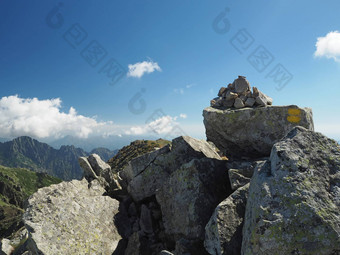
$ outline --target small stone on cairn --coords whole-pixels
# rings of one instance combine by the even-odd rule
[[[221,87],[219,91],[218,96],[211,101],[211,106],[216,108],[223,109],[230,108],[234,107],[234,108],[238,109],[246,107],[263,107],[268,105],[272,105],[273,99],[261,92],[255,87],[253,87],[253,92],[251,92],[251,87],[249,83],[244,76],[239,76],[232,84],[230,84],[226,87]]]

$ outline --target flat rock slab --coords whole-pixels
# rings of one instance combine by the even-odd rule
[[[118,212],[119,202],[107,196],[101,196],[106,191],[98,184],[88,188],[88,183],[84,178],[82,181],[74,180],[70,182],[63,182],[59,184],[40,189],[29,198],[28,205],[23,217],[25,225],[29,232],[30,240],[32,244],[31,251],[35,254],[112,254],[115,250],[121,238],[114,223],[114,219]]]
[[[240,158],[244,157],[251,158],[269,156],[273,144],[283,138],[290,130],[296,126],[302,126],[310,130],[314,130],[312,111],[310,108],[300,108],[294,104],[289,106],[270,106],[254,108],[246,108],[234,110],[221,110],[210,107],[204,109],[203,114],[206,131],[207,140],[212,142],[226,155],[233,158]]]

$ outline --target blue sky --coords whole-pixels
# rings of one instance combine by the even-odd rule
[[[99,134],[120,136],[129,135],[148,135],[155,129],[160,137],[166,135],[175,127],[194,137],[205,138],[202,111],[216,95],[220,87],[233,81],[239,75],[245,75],[250,83],[274,99],[274,105],[284,105],[295,104],[301,107],[312,107],[316,129],[340,141],[340,109],[337,105],[340,93],[340,40],[337,32],[340,28],[340,1],[245,0],[235,1],[164,1],[141,0],[134,1],[19,1],[0,1],[0,76],[2,123],[0,137],[12,137],[20,135],[29,135],[39,138],[59,138],[67,134],[85,137]],[[255,53],[262,51],[269,57],[262,66],[253,63]],[[272,77],[276,70],[285,70],[287,79],[279,82]],[[109,78],[108,70],[119,71]],[[320,42],[316,54],[318,37]],[[146,123],[152,122],[151,129]],[[112,80],[119,80],[112,85]]]

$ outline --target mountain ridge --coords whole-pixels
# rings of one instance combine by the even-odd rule
[[[0,165],[11,167],[15,167],[26,168],[35,172],[43,172],[55,177],[57,177],[63,180],[79,179],[83,176],[83,172],[78,163],[78,157],[87,156],[93,153],[98,154],[103,160],[107,160],[115,155],[116,151],[111,151],[105,148],[101,148],[93,149],[90,153],[80,148],[77,148],[72,145],[64,145],[59,148],[61,149],[56,149],[46,143],[41,142],[28,136],[22,136],[16,138],[11,141],[0,143]]]

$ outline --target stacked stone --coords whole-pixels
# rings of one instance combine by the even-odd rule
[[[253,91],[251,93],[251,87],[249,83],[244,76],[240,76],[232,83],[231,83],[226,87],[221,87],[219,91],[218,96],[211,101],[211,106],[217,108],[222,109],[231,108],[233,107],[238,109],[246,107],[263,107],[268,105],[272,105],[273,100],[271,98],[260,91],[255,87],[253,87]]]

